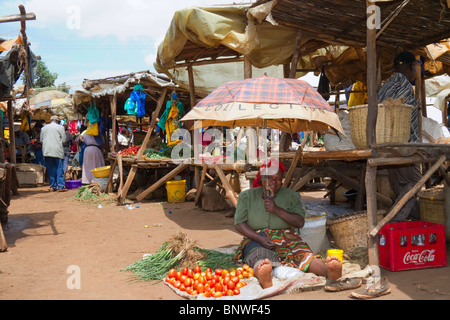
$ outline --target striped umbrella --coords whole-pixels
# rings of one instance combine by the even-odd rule
[[[261,77],[229,82],[219,87],[201,101],[187,114],[181,120],[190,127],[197,121],[202,121],[202,127],[216,126],[237,127],[255,127],[277,129],[291,133],[305,131],[312,131],[321,133],[326,132],[331,128],[343,133],[343,129],[338,116],[334,110],[316,90],[305,81],[294,79],[277,78],[266,76]]]

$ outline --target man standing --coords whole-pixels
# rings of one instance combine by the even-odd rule
[[[394,60],[395,70],[394,74],[383,86],[379,91],[378,96],[379,104],[389,98],[398,99],[405,98],[405,103],[414,107],[412,112],[411,121],[410,138],[409,142],[420,142],[419,135],[418,114],[418,104],[414,95],[413,84],[416,74],[416,67],[418,62],[413,54],[409,52],[402,52],[396,56]],[[388,170],[391,185],[397,196],[394,206],[422,177],[419,163],[403,166],[394,166]],[[392,222],[399,222],[410,218],[417,221],[420,217],[420,208],[418,199],[414,197],[408,201],[392,220]]]
[[[42,128],[40,138],[42,145],[43,154],[50,182],[50,191],[66,191],[65,186],[65,182],[63,166],[65,153],[63,145],[66,140],[66,134],[63,126],[59,125],[60,119],[56,116],[52,116],[50,124],[47,125]]]

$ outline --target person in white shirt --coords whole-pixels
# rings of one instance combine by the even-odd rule
[[[120,149],[124,149],[128,148],[130,141],[127,137],[128,132],[127,128],[123,127],[118,135],[118,141],[120,148]]]
[[[50,124],[44,126],[41,131],[40,138],[42,145],[43,154],[50,182],[50,191],[66,191],[65,186],[65,180],[63,166],[65,153],[63,145],[66,140],[66,134],[63,126],[59,125],[60,119],[56,116],[52,116]]]

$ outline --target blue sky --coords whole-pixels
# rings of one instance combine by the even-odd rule
[[[27,34],[33,52],[41,57],[50,71],[58,74],[56,85],[64,82],[72,87],[72,90],[79,88],[84,79],[96,79],[146,70],[154,71],[153,64],[155,60],[157,47],[161,42],[169,26],[175,11],[195,5],[200,6],[216,4],[230,4],[233,0],[118,0],[33,0],[27,1],[1,0],[0,16],[10,15],[19,13],[18,5],[23,4],[28,12],[36,13],[36,20],[27,22]],[[0,24],[0,37],[7,39],[15,38],[20,32],[20,22],[15,22]],[[244,1],[234,1],[240,4]]]

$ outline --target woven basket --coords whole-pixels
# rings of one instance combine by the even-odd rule
[[[413,106],[402,104],[391,104],[387,105],[379,104],[376,128],[376,144],[388,142],[408,142],[410,138],[411,117]],[[366,127],[368,110],[368,105],[363,105],[349,108],[349,114],[351,137],[354,144],[357,149],[367,149]]]
[[[368,220],[366,211],[359,211],[357,212],[351,213],[327,220],[327,225],[333,236],[336,246],[344,251],[349,252],[358,247],[367,247],[368,239]],[[378,223],[383,218],[385,211],[380,209],[377,213],[377,217]]]
[[[427,189],[419,192],[418,195],[420,206],[420,219],[424,221],[432,222],[445,225],[445,192],[443,187],[436,187],[434,188]]]

